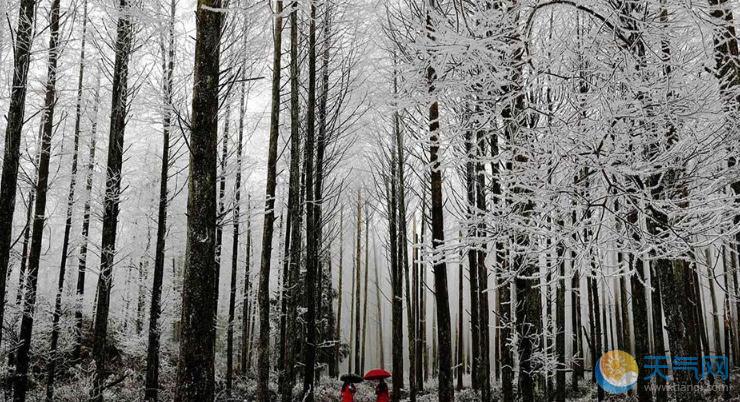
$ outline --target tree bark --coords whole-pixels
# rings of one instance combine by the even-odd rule
[[[69,240],[71,230],[77,179],[80,126],[82,114],[82,105],[84,70],[86,33],[88,5],[87,0],[83,0],[83,7],[82,32],[79,70],[78,75],[77,94],[75,114],[74,139],[70,184],[68,192],[65,226],[62,245],[61,259],[52,325],[52,331],[50,343],[50,360],[47,366],[47,376],[46,399],[53,400],[56,364],[58,358],[57,354],[59,333],[59,323],[62,312],[61,300],[64,289],[64,282],[66,274],[66,267],[69,249]]]
[[[467,249],[470,289],[470,299],[471,307],[470,309],[472,358],[471,375],[471,384],[473,389],[480,389],[480,378],[479,367],[481,356],[480,349],[481,343],[479,339],[480,333],[479,313],[480,309],[478,282],[478,262],[476,249],[468,245]],[[468,130],[465,133],[465,149],[467,158],[465,166],[467,205],[468,220],[472,220],[468,224],[468,239],[476,238],[476,228],[472,221],[475,213],[476,201],[475,150],[473,147],[473,141],[472,132]]]
[[[217,296],[213,293],[218,280],[215,276],[215,242],[217,221],[216,208],[216,165],[218,126],[220,45],[223,16],[217,9],[221,8],[221,0],[198,0],[196,15],[195,63],[191,123],[187,233],[187,241],[183,282],[180,348],[177,372],[175,401],[212,400],[214,395],[214,348]]]
[[[409,394],[410,402],[416,402],[417,380],[415,341],[416,335],[411,302],[408,257],[408,244],[406,216],[406,203],[405,196],[406,192],[405,175],[405,166],[404,139],[401,124],[400,112],[396,110],[394,113],[394,125],[395,143],[397,159],[397,195],[398,219],[397,223],[398,231],[398,262],[401,266],[404,276],[406,292],[407,328],[409,355]],[[394,94],[398,94],[398,76],[394,73]]]
[[[246,259],[244,279],[244,285],[242,299],[242,329],[240,351],[240,369],[243,375],[247,375],[250,363],[249,355],[250,351],[250,347],[252,343],[251,334],[249,330],[251,310],[251,306],[249,302],[250,282],[250,275],[252,263],[252,235],[251,218],[252,214],[251,201],[251,194],[248,194],[247,201],[247,208],[246,251]]]
[[[432,247],[432,254],[443,254],[436,257],[434,266],[436,313],[437,322],[438,350],[439,354],[438,361],[438,396],[440,401],[450,401],[454,399],[454,390],[452,382],[451,357],[451,329],[446,264],[444,257],[444,224],[442,192],[442,176],[439,158],[440,139],[439,134],[440,125],[439,120],[439,104],[434,100],[429,108],[429,158],[431,187]],[[435,68],[430,64],[427,68],[427,82],[429,95],[434,96],[437,76]],[[433,16],[428,11],[426,19],[426,27],[428,38],[434,42],[435,25]],[[435,10],[435,0],[430,0],[430,8]]]
[[[341,338],[341,327],[343,290],[343,241],[344,225],[343,216],[344,208],[340,206],[340,218],[339,241],[339,265],[338,269],[339,273],[338,286],[337,319],[335,338],[336,338],[336,343],[334,353],[334,358],[337,369],[337,375],[339,371]]]
[[[354,374],[363,375],[362,369],[360,366],[360,352],[361,322],[360,317],[361,297],[360,293],[361,285],[361,245],[362,221],[361,198],[361,194],[358,190],[357,208],[356,211],[356,237],[354,271],[355,276],[354,309],[354,327],[355,331],[354,336]]]
[[[456,363],[457,367],[456,374],[457,377],[456,390],[461,391],[463,387],[463,373],[464,375],[463,350],[464,344],[463,340],[464,336],[463,329],[463,294],[464,288],[463,284],[464,276],[463,274],[462,253],[461,251],[460,262],[458,266],[458,315],[457,319],[458,323],[457,330],[457,344]],[[462,239],[462,232],[460,236]]]
[[[489,322],[490,314],[488,294],[488,271],[485,261],[487,257],[486,243],[477,245],[477,267],[479,297],[478,295],[480,356],[479,367],[479,382],[481,389],[481,397],[483,402],[489,402],[492,397],[490,378],[490,335]],[[476,147],[477,159],[475,167],[476,177],[476,207],[478,236],[483,236],[487,231],[485,220],[487,209],[485,191],[486,186],[485,177],[485,169],[482,162],[486,154],[484,132],[478,130]]]
[[[258,298],[260,331],[259,340],[258,373],[257,402],[269,402],[268,386],[270,367],[270,360],[269,281],[270,277],[272,245],[275,216],[274,208],[275,202],[277,151],[279,132],[280,98],[280,83],[282,48],[283,0],[277,0],[274,19],[273,68],[272,85],[272,102],[268,154],[265,205],[265,213],[263,229]]]
[[[233,377],[234,324],[236,304],[237,288],[240,218],[240,205],[241,195],[243,142],[244,132],[245,100],[245,82],[242,81],[240,87],[238,136],[237,151],[237,170],[235,175],[234,194],[232,249],[230,289],[230,295],[228,315],[227,342],[227,393],[231,392]]]
[[[57,98],[56,82],[57,78],[57,63],[59,55],[60,0],[53,0],[51,4],[49,29],[50,33],[47,72],[47,80],[45,91],[44,113],[42,119],[43,130],[38,169],[38,177],[36,187],[36,195],[28,267],[28,274],[23,305],[23,316],[21,321],[20,344],[17,353],[16,373],[13,397],[14,401],[25,401],[28,382],[28,372],[30,364],[30,354],[37,290],[38,278],[46,210],[51,150],[51,141],[54,129],[54,115]],[[59,278],[58,288],[63,287],[64,273],[62,268]],[[56,349],[56,340],[52,335],[52,348]],[[50,396],[47,388],[47,400],[51,400]],[[52,354],[52,362],[56,357]],[[59,324],[57,319],[54,324]]]
[[[384,340],[383,335],[384,323],[382,318],[381,295],[378,272],[379,270],[377,260],[377,247],[374,240],[373,243],[373,256],[376,290],[377,319],[378,338],[379,346],[378,350],[380,367],[385,367],[385,363]]]
[[[307,212],[306,225],[306,270],[304,294],[304,303],[307,310],[305,319],[307,331],[304,349],[304,367],[303,400],[307,402],[314,402],[314,387],[316,356],[316,303],[314,302],[315,288],[317,281],[318,262],[317,260],[319,241],[316,236],[318,227],[316,214],[314,189],[315,171],[314,161],[316,106],[316,7],[315,0],[309,0],[310,10],[308,48],[308,74],[306,139],[304,153],[306,157],[305,183]]]
[[[403,387],[403,344],[402,340],[403,332],[402,299],[403,295],[400,269],[397,250],[398,244],[397,216],[396,181],[396,159],[395,148],[391,148],[390,179],[386,178],[385,187],[387,198],[387,206],[389,237],[389,251],[391,267],[390,266],[392,293],[392,371],[392,390],[391,397],[392,402],[399,402],[401,399],[401,390]]]
[[[87,197],[83,209],[83,215],[81,235],[81,242],[78,260],[78,274],[76,288],[76,295],[75,318],[76,325],[75,336],[75,342],[73,350],[73,361],[79,361],[81,354],[83,327],[82,329],[85,284],[87,265],[88,244],[90,227],[91,207],[92,190],[94,174],[97,133],[97,125],[98,113],[100,102],[100,70],[96,75],[96,84],[93,99],[93,114],[90,132],[90,139],[85,190]]]
[[[3,308],[0,308],[0,323],[4,322],[4,308],[6,296],[6,283],[11,247],[13,215],[14,215],[20,154],[21,135],[24,122],[25,103],[27,88],[27,81],[35,20],[36,0],[20,0],[17,25],[15,32],[13,72],[13,79],[8,112],[6,118],[7,123],[5,136],[2,175],[0,182],[0,300]],[[2,340],[2,335],[0,330],[0,343]]]
[[[648,312],[647,308],[644,283],[646,283],[644,272],[644,266],[642,258],[633,257],[635,274],[630,277],[632,301],[633,313],[635,317],[647,317]],[[648,341],[648,324],[647,319],[639,319],[634,321],[635,331],[635,356],[648,356],[650,353]],[[650,375],[650,369],[644,369],[640,371],[637,383],[637,396],[639,401],[650,401],[652,397],[649,387],[649,380],[645,381]]]
[[[365,200],[365,264],[363,298],[362,336],[360,366],[359,374],[364,373],[366,365],[365,366],[366,348],[367,326],[368,293],[369,269],[369,209],[367,200]]]
[[[107,165],[106,188],[104,203],[101,248],[101,264],[97,287],[98,295],[95,310],[95,320],[93,354],[96,365],[94,387],[91,397],[101,402],[107,374],[105,367],[109,309],[110,305],[110,294],[112,283],[112,272],[115,256],[116,237],[121,189],[121,176],[123,156],[123,146],[127,111],[128,85],[128,67],[132,45],[132,29],[130,19],[128,0],[120,0],[119,7],[120,14],[117,26],[117,38],[115,46],[115,56]]]
[[[165,258],[165,247],[167,227],[168,187],[169,167],[170,159],[169,155],[172,107],[175,47],[174,30],[176,7],[176,0],[171,0],[168,31],[168,45],[165,49],[164,38],[161,39],[160,48],[162,54],[163,80],[163,129],[162,162],[160,176],[160,189],[158,211],[158,218],[154,269],[149,321],[147,357],[147,367],[145,389],[145,400],[150,401],[158,401],[159,357],[159,351],[161,330],[159,320],[161,313],[161,299]]]
[[[290,15],[290,84],[291,152],[289,176],[289,193],[288,197],[290,226],[290,250],[286,298],[286,332],[285,337],[281,339],[282,347],[286,350],[283,365],[284,371],[279,381],[283,402],[292,402],[292,392],[294,381],[294,358],[295,354],[293,346],[296,338],[296,330],[298,295],[298,281],[300,266],[302,209],[299,194],[300,179],[301,175],[300,166],[300,138],[299,67],[298,47],[299,43],[297,2],[293,2]]]
[[[559,402],[564,402],[566,397],[566,390],[567,386],[566,381],[565,344],[565,293],[566,289],[565,274],[565,247],[562,242],[558,242],[556,247],[558,270],[556,306],[556,351],[558,364],[556,375],[556,391],[555,400]],[[562,221],[560,225],[562,228]]]

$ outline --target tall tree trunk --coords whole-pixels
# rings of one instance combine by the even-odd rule
[[[602,329],[600,299],[596,268],[593,253],[589,251],[590,276],[587,278],[587,282],[590,298],[590,314],[591,330],[590,334],[591,338],[592,368],[592,379],[595,383],[595,368],[599,358],[603,352],[602,339],[603,334]],[[604,392],[602,388],[597,386],[597,399],[600,401],[604,400]],[[585,239],[591,238],[591,233],[587,231]],[[587,216],[587,221],[591,216]]]
[[[145,389],[145,400],[150,401],[158,401],[159,357],[159,351],[161,330],[159,320],[161,313],[161,299],[165,258],[165,247],[167,227],[168,183],[170,159],[169,155],[172,108],[175,47],[174,30],[176,7],[176,0],[170,0],[170,8],[167,49],[163,37],[160,41],[160,50],[162,54],[163,80],[162,90],[163,94],[163,129],[162,162],[160,174],[160,189],[158,211],[158,218],[154,269],[149,321],[147,356],[147,367]]]
[[[2,306],[0,310],[0,323],[4,322],[4,313],[7,273],[11,249],[12,227],[17,187],[17,179],[19,166],[21,137],[24,120],[25,103],[27,88],[27,81],[35,20],[36,0],[21,0],[19,4],[19,11],[15,33],[13,75],[9,106],[6,118],[6,127],[2,171],[2,177],[0,183],[0,302]],[[0,343],[2,340],[2,335],[0,330]]]
[[[23,290],[25,287],[25,282],[27,267],[28,253],[28,249],[30,241],[31,230],[33,215],[33,210],[35,202],[36,191],[35,184],[37,181],[37,172],[33,179],[32,185],[28,192],[28,196],[25,225],[23,231],[23,243],[22,248],[18,282],[16,297],[16,305],[20,306],[23,296]],[[35,159],[35,166],[38,166],[38,154]]]
[[[353,366],[354,356],[353,352],[354,350],[355,328],[355,301],[358,285],[357,276],[357,267],[354,259],[353,258],[351,275],[352,279],[352,285],[349,304],[350,304],[350,329],[348,351],[348,373],[354,373]],[[357,242],[358,235],[356,233],[355,238],[355,245]],[[355,227],[359,227],[359,223],[356,222]],[[358,218],[357,213],[354,217]],[[355,252],[356,254],[356,246],[354,247]]]
[[[216,207],[216,163],[218,127],[220,55],[220,40],[223,22],[222,12],[212,10],[221,8],[221,0],[198,0],[196,15],[195,63],[191,123],[189,178],[189,191],[187,205],[187,237],[182,297],[181,330],[175,400],[212,400],[214,393],[214,346],[217,297],[214,293],[217,280],[215,276],[215,239],[217,222]]]
[[[645,288],[646,278],[644,274],[644,266],[643,259],[635,256],[630,256],[633,262],[635,273],[630,279],[633,313],[635,317],[647,317],[648,314],[646,301]],[[639,319],[634,321],[635,333],[635,356],[646,356],[650,354],[648,339],[648,323],[647,319]],[[649,382],[650,370],[646,368],[639,373],[639,377],[637,383],[637,395],[639,401],[651,401],[651,393],[649,387]]]
[[[556,380],[557,384],[555,400],[561,402],[565,402],[567,383],[566,385],[565,341],[565,293],[566,289],[565,276],[565,262],[564,258],[565,252],[565,248],[563,242],[558,242],[557,246],[557,263],[559,268],[558,273],[556,305],[556,350],[558,366],[557,367]]]
[[[664,258],[657,261],[651,262],[650,266],[651,270],[651,283],[652,287],[651,296],[652,307],[653,331],[654,346],[653,355],[662,356],[668,356],[668,351],[665,346],[664,337],[663,312],[661,290],[662,286],[660,282],[660,278],[658,272],[660,270],[671,270],[670,262]],[[657,389],[656,396],[657,401],[662,402],[668,400],[667,391],[664,387]],[[664,386],[666,382],[662,376],[655,376],[657,386]]]
[[[463,372],[464,374],[463,352],[464,344],[463,340],[464,336],[463,329],[463,294],[464,288],[463,283],[464,277],[462,260],[463,262],[462,253],[461,251],[460,262],[458,266],[458,315],[457,319],[458,323],[457,328],[457,346],[456,362],[457,368],[456,373],[457,377],[456,390],[461,391],[463,387]],[[460,236],[462,239],[462,232]]]
[[[289,193],[288,197],[290,226],[290,251],[286,298],[286,336],[280,340],[285,351],[285,360],[282,364],[284,371],[280,380],[280,386],[283,402],[291,402],[294,379],[294,360],[295,352],[293,347],[296,337],[296,329],[298,294],[298,280],[300,264],[302,210],[299,196],[300,176],[300,149],[299,76],[299,64],[298,47],[299,43],[298,28],[298,3],[293,1],[290,14],[290,85],[291,151],[289,176]]]
[[[335,365],[337,368],[337,375],[339,370],[338,370],[340,361],[341,333],[341,327],[343,291],[343,242],[344,226],[343,215],[344,209],[341,205],[340,213],[339,246],[339,276],[338,285],[337,320],[335,336],[336,340],[336,344],[334,350],[334,355]]]
[[[354,327],[355,331],[354,336],[354,372],[359,375],[363,374],[360,364],[360,349],[361,325],[360,314],[361,298],[360,294],[361,278],[361,238],[362,228],[361,194],[358,190],[357,208],[356,211],[356,235],[354,271],[355,276],[354,309]]]
[[[214,293],[216,300],[216,304],[214,307],[214,314],[216,321],[216,325],[218,325],[218,307],[220,288],[220,274],[221,258],[223,243],[223,234],[225,215],[226,215],[225,208],[226,174],[228,157],[228,144],[230,133],[230,112],[231,110],[228,93],[224,102],[226,106],[225,114],[223,118],[224,122],[224,127],[221,147],[220,170],[221,172],[218,179],[218,206],[216,235],[215,258],[215,276]],[[213,338],[214,348],[216,340]]]
[[[333,317],[332,304],[331,268],[327,272],[328,280],[321,274],[324,260],[323,233],[324,222],[323,217],[323,197],[325,153],[328,140],[327,106],[329,95],[329,70],[332,30],[332,2],[324,2],[323,45],[321,73],[321,89],[318,104],[318,135],[316,139],[315,185],[313,202],[315,230],[313,234],[316,244],[314,248],[314,259],[319,271],[318,279],[319,283],[327,282],[327,298],[328,302],[327,311],[329,317]],[[322,307],[324,299],[319,293],[318,305]],[[319,320],[325,315],[320,307],[318,311]],[[321,333],[322,338],[334,331],[325,331]],[[318,344],[324,344],[326,339],[319,339]],[[363,363],[364,359],[364,330],[363,332]],[[323,350],[322,355],[327,356],[332,355]]]
[[[101,263],[97,286],[98,297],[96,302],[93,352],[96,368],[92,398],[101,402],[107,374],[105,367],[109,309],[110,305],[110,293],[112,285],[112,272],[115,256],[116,236],[121,188],[121,176],[123,156],[123,147],[128,101],[128,66],[131,52],[133,31],[131,26],[128,0],[120,0],[119,7],[120,14],[117,26],[117,38],[115,46],[115,58],[113,78],[112,100],[107,165],[106,188],[104,203],[101,248]]]
[[[17,354],[14,401],[25,401],[28,381],[28,372],[30,364],[30,352],[36,300],[39,269],[47,200],[51,146],[51,141],[54,129],[54,114],[57,97],[56,87],[57,75],[57,63],[59,55],[60,0],[53,0],[51,4],[49,22],[50,34],[44,109],[42,120],[43,129],[38,170],[38,177],[36,187],[36,194],[27,277],[20,334],[20,344]],[[63,271],[59,277],[58,287],[63,287]],[[57,346],[52,338],[52,348]],[[47,400],[51,399],[47,392]],[[52,361],[56,357],[52,354]],[[6,273],[2,272],[3,278]]]
[[[490,378],[490,335],[489,322],[490,314],[488,294],[488,270],[485,263],[487,256],[485,249],[486,244],[478,244],[476,265],[478,278],[479,326],[480,357],[479,368],[479,379],[482,401],[487,402],[492,398]],[[485,190],[486,186],[485,179],[485,168],[482,161],[486,154],[486,143],[483,131],[478,131],[476,148],[477,158],[475,167],[476,175],[476,204],[478,237],[487,232],[485,217],[487,210]]]
[[[100,78],[101,74],[99,70],[96,75],[96,84],[93,99],[93,115],[91,119],[90,138],[88,159],[86,177],[85,192],[87,196],[83,209],[83,216],[81,232],[81,242],[78,260],[78,273],[76,289],[75,324],[76,324],[74,345],[73,352],[73,361],[78,362],[81,355],[83,325],[83,315],[85,284],[87,265],[88,246],[90,225],[92,191],[94,174],[97,133],[97,127],[98,113],[100,102]]]
[[[52,331],[50,343],[50,360],[47,366],[47,379],[46,396],[47,400],[53,400],[54,386],[59,333],[59,323],[62,311],[61,301],[66,273],[66,267],[69,250],[69,241],[72,224],[77,177],[80,128],[82,113],[82,103],[84,70],[87,15],[88,9],[87,0],[83,0],[83,12],[81,46],[77,88],[77,94],[75,114],[74,139],[70,184],[68,192],[65,226],[62,245],[61,259],[52,325]]]
[[[252,263],[252,235],[251,218],[252,214],[251,201],[251,194],[248,193],[247,202],[247,208],[246,251],[246,259],[244,279],[244,285],[242,299],[242,329],[240,351],[240,369],[243,375],[247,375],[250,363],[249,357],[251,342],[251,334],[249,330],[251,307],[249,302],[250,284],[250,275]]]
[[[414,302],[412,306],[414,310],[415,334],[415,363],[417,387],[417,391],[423,391],[424,387],[424,366],[422,346],[422,340],[424,329],[422,325],[422,306],[420,294],[423,290],[420,280],[422,267],[419,255],[419,237],[416,225],[416,217],[414,216],[412,233],[413,232],[412,264],[413,268],[413,286]]]
[[[480,389],[480,375],[479,368],[481,356],[480,349],[481,343],[479,339],[480,335],[480,329],[479,316],[480,308],[478,282],[478,262],[476,249],[468,244],[467,252],[470,288],[470,293],[471,341],[472,351],[471,384],[473,389]],[[476,227],[473,222],[476,205],[476,186],[475,163],[475,153],[477,149],[473,149],[473,134],[468,129],[465,133],[465,143],[466,159],[465,170],[468,219],[472,221],[468,223],[468,239],[476,238]]]
[[[232,388],[234,343],[234,325],[236,305],[237,289],[238,263],[240,224],[240,211],[242,172],[242,161],[244,133],[244,117],[246,113],[245,97],[246,93],[244,79],[247,78],[243,76],[240,87],[239,110],[239,116],[237,152],[237,170],[235,175],[234,194],[233,222],[232,245],[230,291],[228,314],[227,343],[227,373],[226,377],[227,387],[227,394],[229,394]]]
[[[140,258],[138,269],[138,289],[136,322],[136,335],[140,335],[143,330],[145,311],[145,304],[147,288],[146,284],[148,279],[150,247],[151,245],[151,229],[147,222],[147,240],[146,247],[143,254]]]
[[[308,48],[308,73],[306,141],[304,153],[306,157],[305,183],[307,212],[306,225],[306,243],[307,251],[304,296],[304,303],[307,309],[305,322],[307,330],[305,346],[303,395],[303,400],[307,402],[314,402],[314,386],[316,355],[316,304],[313,300],[317,278],[318,263],[317,259],[319,243],[319,239],[316,237],[318,224],[314,206],[315,198],[314,188],[315,172],[314,160],[316,109],[316,5],[315,0],[309,0],[310,10]]]
[[[397,195],[398,219],[397,223],[398,229],[398,262],[401,266],[404,277],[406,291],[407,329],[409,353],[409,392],[410,402],[415,402],[417,390],[415,340],[416,336],[411,302],[409,274],[408,253],[408,239],[406,218],[406,205],[405,196],[406,192],[405,177],[405,164],[404,139],[401,124],[400,112],[396,110],[394,113],[394,125],[395,143],[397,159]],[[398,76],[394,73],[394,94],[398,94]]]
[[[265,206],[265,214],[263,228],[258,297],[260,333],[259,339],[258,376],[257,398],[258,402],[269,402],[268,386],[270,367],[270,325],[269,314],[270,310],[269,295],[269,283],[271,264],[272,245],[275,216],[274,208],[275,202],[277,151],[279,132],[280,98],[280,82],[282,50],[283,0],[277,0],[274,18],[273,66],[272,87],[272,98],[270,128],[267,167],[267,174]]]
[[[434,263],[435,294],[439,359],[438,386],[438,396],[440,401],[450,401],[454,399],[454,391],[452,381],[451,358],[451,328],[446,266],[445,259],[437,256]],[[439,131],[440,127],[439,118],[439,105],[437,101],[433,101],[429,108],[429,158],[431,187],[432,247],[432,254],[444,253],[444,224],[442,192],[442,176],[439,159],[439,150],[440,144]],[[434,97],[437,75],[435,68],[430,65],[427,70],[428,93]],[[435,25],[433,15],[428,11],[426,19],[426,27],[428,38],[434,42]],[[430,9],[436,9],[435,0],[430,0]]]
[[[364,373],[366,365],[365,366],[366,348],[367,326],[368,293],[369,269],[369,209],[367,200],[365,200],[365,265],[363,299],[362,337],[360,367],[359,373]]]
[[[420,275],[420,317],[419,321],[420,327],[420,346],[421,352],[420,369],[416,372],[422,374],[423,380],[418,383],[423,384],[429,377],[429,362],[427,342],[427,327],[426,320],[427,316],[426,301],[426,292],[427,286],[426,277],[428,269],[426,259],[422,258],[420,265],[421,274]],[[426,248],[426,235],[425,231],[426,225],[426,198],[424,198],[422,204],[421,242]],[[424,388],[420,386],[420,391]]]
[[[397,250],[398,246],[397,214],[396,183],[396,157],[395,148],[391,148],[390,179],[386,178],[385,187],[387,198],[387,206],[389,237],[389,251],[391,267],[390,271],[391,275],[392,297],[392,326],[391,330],[392,338],[392,402],[399,402],[401,398],[401,390],[403,386],[403,343],[402,339],[403,333],[402,300],[402,282]]]
[[[379,280],[379,270],[377,260],[377,247],[374,239],[373,244],[373,261],[375,278],[376,292],[377,321],[378,337],[379,349],[378,347],[379,359],[379,367],[385,367],[385,361],[384,340],[383,335],[384,323],[382,318],[381,295]]]

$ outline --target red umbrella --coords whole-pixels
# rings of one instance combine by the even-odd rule
[[[380,380],[388,378],[392,376],[391,373],[383,369],[377,368],[375,369],[369,370],[364,376],[365,381],[366,380]]]

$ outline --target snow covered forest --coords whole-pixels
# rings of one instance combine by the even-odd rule
[[[391,402],[623,400],[656,401],[738,400],[740,394],[740,45],[736,31],[740,2],[729,0],[0,0],[0,90],[2,169],[0,196],[0,390],[3,400],[91,401],[383,401],[372,380],[358,385],[356,394],[340,393],[346,374],[386,368]],[[634,356],[636,373],[601,358],[617,349]],[[618,394],[602,382],[615,377],[626,390]],[[725,366],[704,365],[718,356]]]

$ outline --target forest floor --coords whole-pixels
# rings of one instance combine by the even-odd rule
[[[698,400],[712,401],[721,400],[740,401],[740,369],[736,369],[731,373],[730,392],[729,398],[725,398],[721,393],[712,393],[710,384],[705,383],[700,396]],[[323,377],[316,391],[316,402],[340,402],[339,391],[340,383],[334,379]],[[580,402],[593,401],[597,400],[596,388],[591,382],[583,382],[576,393],[569,387],[566,400],[570,402]],[[374,382],[358,383],[358,390],[354,397],[355,402],[375,402]],[[430,380],[425,385],[424,391],[420,392],[417,397],[417,402],[440,402],[436,395],[437,385],[435,380]],[[455,402],[476,402],[481,400],[476,392],[469,388],[456,392]],[[243,395],[253,395],[253,383],[251,382],[242,395],[230,399],[226,398],[220,399],[224,401],[236,401],[253,402],[252,398]],[[635,395],[610,395],[606,394],[606,401],[638,401]],[[551,399],[540,393],[537,400],[547,401]],[[295,392],[299,393],[300,389],[296,387]],[[402,399],[403,402],[408,402],[408,399]],[[498,393],[498,401],[502,400]],[[235,391],[235,396],[240,394]],[[499,391],[494,389],[495,394]]]
[[[112,373],[108,380],[110,385],[105,392],[105,399],[112,401],[141,401],[143,394],[146,348],[145,335],[122,337],[110,337],[107,368]],[[92,375],[95,367],[90,356],[90,334],[86,334],[83,344],[82,363],[67,366],[68,359],[62,359],[54,401],[75,401],[86,400],[92,388]],[[216,359],[217,385],[217,401],[234,401],[253,402],[257,390],[253,371],[246,377],[236,372],[231,397],[227,396],[224,383],[225,359]],[[162,346],[160,373],[160,401],[173,400],[177,357],[177,351],[172,342],[165,342]],[[33,355],[28,400],[44,400],[46,355],[38,350]],[[725,400],[740,401],[740,368],[734,368],[731,374],[729,399],[725,399],[721,392],[711,393],[710,384],[704,382],[701,396],[696,400]],[[339,402],[340,381],[322,375],[315,393],[317,402]],[[591,382],[582,382],[576,393],[569,386],[567,400],[573,402],[596,401],[596,388]],[[432,378],[425,383],[424,390],[418,393],[417,402],[438,402],[436,380]],[[375,402],[374,382],[358,383],[358,391],[355,396],[355,402]],[[12,394],[8,386],[12,373],[5,361],[0,366],[0,377],[6,380],[0,383],[0,399],[5,400]],[[480,400],[475,392],[469,388],[470,380],[466,374],[463,382],[466,388],[456,393],[455,402],[475,402]],[[270,391],[274,401],[278,400],[276,375],[271,375]],[[633,396],[607,395],[608,401],[628,401],[637,400]],[[500,400],[500,387],[494,383],[494,395]],[[551,399],[539,392],[536,399],[546,401]],[[294,395],[300,395],[301,387],[298,383],[294,389]]]

